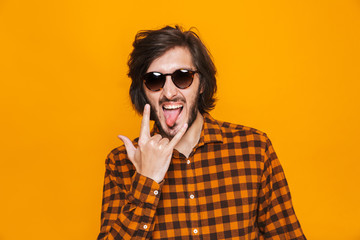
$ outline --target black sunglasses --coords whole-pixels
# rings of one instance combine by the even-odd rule
[[[166,76],[171,76],[171,78],[173,82],[177,88],[183,89],[187,88],[192,84],[194,76],[197,71],[194,71],[186,69],[179,69],[171,73],[165,74],[158,72],[152,72],[146,73],[143,77],[144,82],[147,88],[152,91],[158,91],[162,89],[166,81]]]

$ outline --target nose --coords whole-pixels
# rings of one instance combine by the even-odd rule
[[[178,89],[174,84],[171,78],[171,76],[166,76],[166,80],[164,85],[163,88],[163,94],[166,98],[170,100],[176,96],[178,92]]]

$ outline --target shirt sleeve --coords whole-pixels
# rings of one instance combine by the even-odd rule
[[[292,203],[289,188],[282,168],[274,150],[270,140],[267,138],[265,153],[264,171],[261,178],[261,187],[259,193],[259,201],[258,224],[260,231],[261,239],[296,239],[301,240],[306,239],[303,233],[299,222],[295,214]]]
[[[98,240],[126,239],[149,239],[154,228],[154,218],[158,202],[160,198],[162,183],[158,184],[157,182],[138,173],[133,169],[129,169],[115,162],[114,158],[110,155],[106,162],[106,168],[104,181],[101,220],[101,228],[98,236]]]

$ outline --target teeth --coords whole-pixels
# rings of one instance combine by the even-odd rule
[[[181,105],[167,105],[162,107],[165,109],[170,109],[168,110],[180,108],[183,106]]]

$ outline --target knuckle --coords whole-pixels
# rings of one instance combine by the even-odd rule
[[[161,135],[157,134],[156,133],[153,137],[153,139],[161,139]]]
[[[156,144],[156,142],[152,139],[148,142],[150,146],[155,146]]]
[[[145,145],[145,141],[141,140],[138,141],[138,146],[141,147]]]

